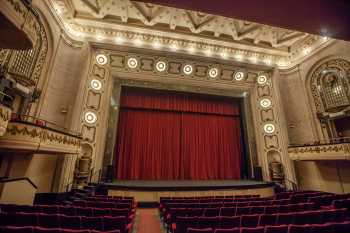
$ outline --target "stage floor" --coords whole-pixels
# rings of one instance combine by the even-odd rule
[[[161,196],[162,197],[180,197],[219,196],[242,195],[259,195],[262,197],[274,196],[274,184],[270,182],[257,181],[251,180],[189,180],[167,181],[163,180],[157,181],[133,180],[119,180],[111,183],[102,183],[103,188],[107,190],[109,196],[133,196],[138,203],[158,203]]]
[[[160,191],[170,191],[201,190],[206,190],[229,189],[245,189],[258,188],[273,187],[273,183],[269,182],[258,181],[250,180],[161,180],[157,181],[141,180],[120,180],[109,183],[103,183],[108,189],[121,190],[127,190]]]

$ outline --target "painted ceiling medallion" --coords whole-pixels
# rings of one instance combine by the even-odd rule
[[[258,84],[262,85],[266,84],[267,80],[267,79],[266,75],[259,75],[257,79]]]
[[[219,72],[218,68],[211,68],[209,71],[209,77],[212,78],[216,78],[218,76]]]
[[[272,134],[275,130],[275,126],[273,124],[269,123],[267,124],[265,124],[264,127],[264,131],[269,134]]]
[[[157,71],[162,72],[166,70],[167,66],[166,62],[162,61],[158,61],[156,64],[156,67]]]
[[[260,103],[261,107],[266,108],[270,107],[272,103],[270,99],[265,98],[261,100],[260,99]]]
[[[101,90],[102,86],[102,84],[99,80],[95,79],[92,79],[90,83],[91,88],[97,91]]]
[[[94,124],[97,120],[97,117],[95,113],[90,111],[88,112],[86,112],[84,116],[85,123],[86,122],[90,124]]]
[[[128,67],[133,69],[137,67],[138,65],[138,60],[135,58],[129,58],[127,61],[127,63]]]
[[[240,81],[243,80],[245,75],[244,76],[244,72],[240,71],[239,71],[235,73],[234,74],[234,78],[236,81]]]
[[[96,61],[99,65],[103,65],[107,64],[108,60],[106,55],[102,54],[98,54],[96,57]]]
[[[192,74],[193,70],[193,69],[192,65],[191,65],[188,64],[184,66],[183,69],[184,74],[188,75]]]

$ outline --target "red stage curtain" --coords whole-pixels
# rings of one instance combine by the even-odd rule
[[[240,130],[239,105],[231,99],[220,99],[186,94],[157,92],[129,89],[122,92],[117,141],[116,145],[117,179],[169,180],[190,179],[240,179],[240,161],[241,153]]]

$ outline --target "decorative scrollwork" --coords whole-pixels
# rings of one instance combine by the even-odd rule
[[[311,85],[310,87],[317,113],[329,112],[333,112],[341,109],[350,105],[349,86],[350,88],[350,62],[340,58],[338,59],[333,59],[319,65],[311,75]]]

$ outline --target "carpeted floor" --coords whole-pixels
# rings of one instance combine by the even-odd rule
[[[159,213],[157,208],[138,208],[137,211],[137,222],[136,231],[133,232],[140,233],[163,233],[164,231],[159,217]]]

